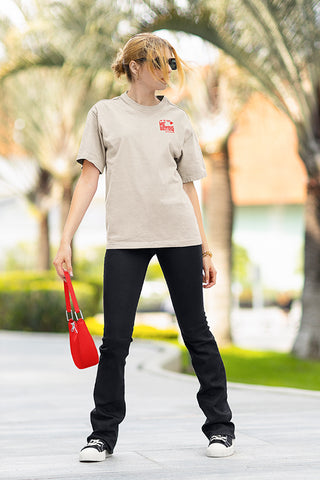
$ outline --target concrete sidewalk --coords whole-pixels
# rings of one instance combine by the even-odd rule
[[[234,413],[237,438],[236,455],[223,459],[206,458],[205,453],[207,442],[200,429],[204,419],[194,396],[199,388],[196,378],[164,371],[159,367],[172,353],[170,347],[163,349],[159,344],[146,341],[133,341],[127,365],[127,417],[120,427],[119,441],[113,456],[101,463],[85,464],[78,463],[78,453],[90,431],[89,414],[92,407],[92,392],[96,367],[81,371],[73,366],[68,347],[67,335],[0,332],[1,433],[0,456],[0,478],[7,480],[65,479],[70,480],[88,479],[161,480],[252,479],[295,480],[318,479],[320,474],[320,394],[302,391],[229,385],[229,401]]]

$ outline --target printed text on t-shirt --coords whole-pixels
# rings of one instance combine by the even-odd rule
[[[170,120],[159,120],[160,130],[166,132],[170,133],[174,133],[174,125],[172,121]]]

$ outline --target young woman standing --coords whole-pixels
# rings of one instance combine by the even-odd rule
[[[182,109],[172,103],[164,96],[156,96],[155,92],[166,89],[172,69],[177,71],[183,81],[183,68],[175,49],[166,40],[148,33],[133,36],[119,53],[112,67],[118,77],[125,74],[129,82],[129,90],[118,97],[99,101],[89,111],[77,159],[82,166],[82,171],[74,193],[61,241],[54,263],[59,276],[64,280],[64,268],[72,274],[71,253],[71,241],[96,191],[99,176],[106,168],[106,217],[107,245],[104,268],[104,308],[105,326],[94,392],[95,407],[91,413],[92,432],[87,439],[87,445],[80,451],[80,461],[101,461],[113,452],[118,437],[118,426],[125,416],[124,373],[125,360],[129,351],[137,306],[149,261],[156,255],[164,275],[184,342],[190,353],[194,369],[200,383],[197,399],[206,419],[202,429],[209,441],[207,456],[217,457],[233,455],[234,449],[234,425],[231,421],[232,414],[228,404],[225,369],[214,338],[208,327],[203,304],[203,288],[211,288],[216,282],[216,273],[204,230],[197,193],[193,182],[207,176],[199,144],[188,117]]]

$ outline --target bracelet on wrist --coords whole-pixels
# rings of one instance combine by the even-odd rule
[[[202,254],[202,257],[208,256],[212,257],[213,255],[211,251],[207,250],[208,251],[204,251]]]

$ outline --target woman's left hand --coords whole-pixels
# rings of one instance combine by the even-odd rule
[[[213,264],[211,257],[207,255],[203,257],[203,269],[204,273],[203,274],[203,288],[209,288],[215,285],[216,284],[216,280],[217,272]]]

